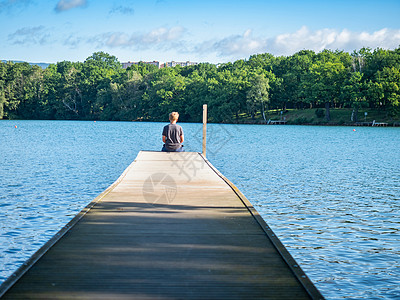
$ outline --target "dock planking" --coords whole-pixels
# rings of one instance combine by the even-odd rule
[[[141,151],[135,160],[114,184],[101,194],[0,287],[1,299],[324,299],[268,226],[239,190],[200,154],[195,152],[169,153]]]

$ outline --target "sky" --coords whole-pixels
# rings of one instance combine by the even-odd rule
[[[276,56],[293,54],[304,49],[320,52],[325,49],[353,52],[363,47],[393,49],[400,47],[400,0],[244,0],[131,0],[0,0],[0,60],[15,60],[20,61],[54,63],[62,61],[83,61],[97,51],[102,51],[117,57],[120,62],[137,61],[185,61],[219,63],[232,62],[239,59],[247,59],[252,55],[262,53],[270,53]]]

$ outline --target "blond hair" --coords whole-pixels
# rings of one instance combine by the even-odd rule
[[[169,120],[172,121],[177,121],[179,117],[179,113],[177,112],[171,112],[169,115]]]

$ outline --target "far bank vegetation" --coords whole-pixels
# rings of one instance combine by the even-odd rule
[[[202,117],[202,104],[209,104],[209,121],[224,123],[265,123],[269,120],[285,120],[293,124],[342,124],[375,119],[379,121],[400,122],[400,48],[393,50],[363,48],[350,54],[346,52],[325,50],[319,53],[304,50],[290,56],[274,56],[270,54],[253,55],[247,60],[241,60],[216,66],[212,64],[204,63],[195,66],[158,69],[154,66],[142,63],[123,69],[116,57],[103,52],[95,52],[83,62],[73,62],[65,61],[50,65],[45,69],[25,63],[0,63],[0,119],[122,120],[127,121],[166,121],[169,111],[178,111],[182,122],[200,122]]]

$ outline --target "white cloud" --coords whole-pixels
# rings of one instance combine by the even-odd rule
[[[242,35],[234,35],[223,39],[212,44],[212,49],[207,49],[207,51],[213,50],[219,52],[221,56],[229,55],[227,56],[236,55],[248,55],[256,53],[265,49],[265,40],[258,38],[252,37],[252,30],[248,30]],[[209,44],[208,42],[205,44]]]
[[[84,7],[87,5],[87,1],[85,0],[59,0],[55,8],[56,12],[61,12],[69,10],[73,8],[80,7]]]
[[[194,60],[200,60],[214,62],[226,62],[245,58],[258,53],[270,53],[277,56],[282,55],[291,55],[303,49],[319,52],[325,49],[342,50],[349,52],[365,47],[393,49],[400,46],[400,29],[383,29],[373,32],[353,32],[347,29],[340,30],[330,29],[322,29],[313,31],[304,26],[295,32],[282,34],[272,37],[256,36],[252,30],[246,30],[243,34],[233,35],[219,39],[193,42],[192,38],[184,27],[161,27],[145,32],[128,33],[122,32],[109,32],[90,37],[85,37],[78,34],[70,35],[65,41],[65,45],[78,49],[85,44],[97,49],[108,48],[112,51],[142,51],[158,53],[156,59],[168,52],[170,56],[190,56]],[[22,34],[18,41],[23,41]],[[26,41],[30,41],[27,36]]]
[[[45,30],[45,26],[38,26],[34,27],[27,27],[21,28],[17,30],[13,33],[8,35],[8,41],[9,41],[13,44],[17,45],[38,44],[42,45],[47,43],[50,36]]]
[[[116,6],[112,8],[109,13],[112,14],[117,14],[130,15],[134,15],[135,10],[131,7],[125,6]]]
[[[182,37],[185,31],[184,27],[171,27],[173,28],[160,27],[146,33],[138,33],[128,34],[120,32],[115,32],[105,33],[92,38],[88,41],[91,43],[95,42],[100,46],[107,46],[111,48],[123,48],[128,47],[134,49],[146,49],[154,47],[161,47],[171,43],[179,41]]]
[[[197,52],[203,54],[209,52],[213,53],[222,58],[235,59],[247,57],[253,54],[270,52],[275,55],[291,55],[301,50],[307,49],[319,52],[325,49],[329,49],[334,50],[338,49],[350,52],[365,47],[378,48],[376,47],[391,49],[396,48],[400,46],[400,29],[389,29],[385,28],[371,33],[367,32],[353,32],[346,29],[339,31],[335,29],[324,29],[313,31],[304,26],[295,32],[282,34],[269,38],[261,36],[255,36],[251,30],[247,30],[243,35],[234,35],[218,40],[211,40],[200,43],[193,48],[193,52]]]
[[[63,44],[66,46],[68,46],[72,49],[74,49],[78,48],[81,44],[83,40],[83,38],[77,35],[73,34],[70,34],[65,40]]]
[[[282,52],[282,54],[289,54],[304,49],[310,49],[318,52],[327,49],[337,49],[351,52],[351,51],[365,47],[378,48],[376,47],[387,48],[397,48],[400,44],[400,29],[389,29],[385,28],[372,33],[366,32],[352,32],[346,29],[339,31],[332,29],[325,29],[314,31],[310,31],[307,27],[302,27],[300,30],[287,36],[279,36],[274,40],[272,40],[270,46],[272,50]]]

